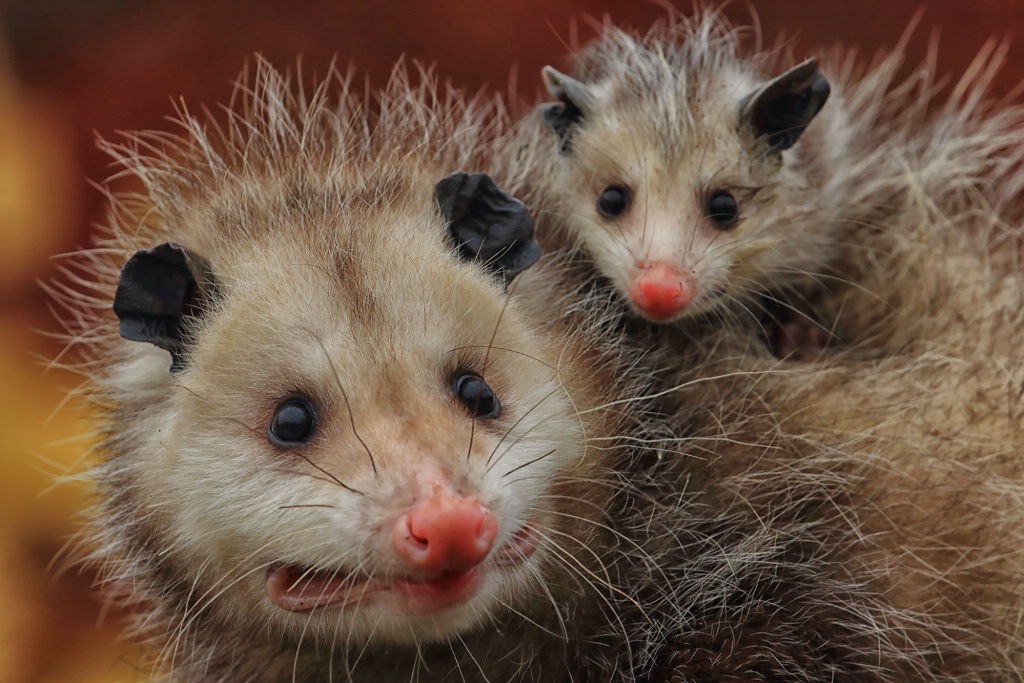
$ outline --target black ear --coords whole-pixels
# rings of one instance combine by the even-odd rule
[[[172,360],[171,372],[182,370],[184,350],[190,341],[186,318],[199,316],[204,305],[216,292],[216,284],[208,264],[201,258],[177,244],[163,243],[153,248],[137,251],[124,265],[120,274],[112,308],[120,321],[120,336],[128,340],[147,342],[170,352]]]
[[[815,60],[811,58],[764,85],[747,97],[741,105],[740,119],[742,124],[751,126],[758,137],[764,137],[773,151],[780,152],[793,146],[810,123],[827,101],[830,93],[830,86],[826,78],[818,71]]]
[[[449,223],[449,239],[457,247],[462,257],[468,260],[479,260],[508,283],[519,273],[533,265],[540,258],[540,248],[534,237],[534,222],[524,203],[501,190],[488,175],[482,173],[470,174],[457,172],[441,180],[435,187],[435,197],[443,216]]]
[[[573,127],[581,121],[592,109],[596,98],[582,83],[548,66],[542,69],[542,76],[549,93],[558,99],[558,102],[541,105],[539,109],[544,121],[562,140],[561,152],[568,153],[570,149],[570,139]]]

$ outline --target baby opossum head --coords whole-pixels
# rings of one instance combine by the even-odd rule
[[[601,39],[578,55],[575,76],[565,75],[548,66],[542,73],[548,90],[558,101],[539,108],[544,121],[554,134],[549,140],[553,166],[550,207],[558,220],[589,253],[637,314],[664,323],[710,310],[724,300],[776,286],[798,272],[822,263],[817,226],[806,205],[815,202],[813,184],[796,164],[798,140],[829,97],[830,86],[812,58],[767,81],[758,76],[753,62],[738,59],[734,37],[713,15],[694,25],[680,24],[639,39],[609,26]]]
[[[148,185],[162,224],[154,230],[125,229],[117,238],[130,257],[121,270],[114,303],[123,339],[112,343],[102,383],[113,406],[104,486],[110,493],[111,547],[132,548],[121,578],[146,584],[158,601],[173,602],[177,629],[211,619],[217,633],[276,633],[298,642],[344,644],[443,641],[501,613],[549,600],[544,574],[582,521],[600,516],[600,504],[580,502],[563,490],[569,481],[602,476],[606,457],[587,448],[587,396],[576,389],[596,380],[573,336],[532,322],[507,291],[506,280],[538,258],[526,208],[479,175],[441,178],[440,167],[470,158],[443,151],[473,134],[471,114],[435,111],[424,96],[393,85],[376,123],[368,124],[355,106],[299,112],[285,107],[280,77],[266,67],[260,76],[269,82],[234,130],[231,155],[213,157],[197,124],[192,128],[208,166],[181,167],[124,153]],[[328,153],[298,148],[315,139]]]

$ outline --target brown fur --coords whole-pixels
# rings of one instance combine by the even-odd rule
[[[1021,110],[989,106],[982,95],[999,59],[986,49],[947,105],[931,103],[932,85],[925,81],[893,84],[897,53],[847,91],[845,78],[860,72],[851,60],[833,55],[838,72],[825,69],[839,93],[792,151],[833,191],[776,209],[777,250],[806,247],[803,226],[820,220],[833,241],[817,252],[822,321],[837,333],[841,347],[781,362],[765,346],[757,321],[742,313],[658,327],[635,321],[629,324],[633,337],[654,347],[652,361],[691,458],[673,465],[690,474],[676,501],[690,497],[705,512],[686,522],[675,504],[676,529],[718,528],[707,538],[717,547],[683,546],[691,563],[686,576],[718,579],[667,588],[679,619],[661,634],[665,647],[652,658],[652,681],[1001,681],[1020,680],[1023,645],[1019,625],[1024,599],[1024,465],[1019,454],[1024,437],[1020,403],[1024,358],[1018,350],[1024,284],[1017,265],[1016,196],[1020,189]],[[613,120],[639,148],[667,157],[679,132],[706,113],[698,92],[680,89],[679,100],[644,108],[674,86],[641,78],[609,83],[600,61],[612,53],[631,65],[690,57],[685,78],[711,93],[720,71],[758,70],[772,55],[741,56],[721,19],[708,13],[692,21],[676,18],[644,37],[614,31],[584,52],[576,76],[609,92],[633,92],[637,99],[613,101],[602,120]],[[589,243],[577,236],[586,220],[576,186],[567,187],[556,169],[560,143],[535,119],[518,131],[504,171],[541,217],[541,235],[551,249],[572,251]],[[619,295],[603,258],[593,257],[611,285],[592,272],[597,301]],[[696,109],[680,122],[649,127],[646,116]],[[658,167],[666,177],[704,171]],[[714,171],[714,139],[699,146],[712,150],[707,172]],[[600,170],[579,170],[585,182]],[[799,244],[786,243],[795,229]]]
[[[309,100],[294,95],[285,76],[260,62],[255,85],[220,137],[206,133],[201,122],[183,113],[184,139],[138,136],[110,149],[146,189],[131,210],[115,196],[111,236],[72,264],[100,280],[89,297],[61,284],[56,292],[75,313],[69,328],[90,356],[83,368],[105,440],[93,476],[99,497],[90,543],[110,597],[127,601],[138,614],[134,635],[152,645],[156,670],[171,681],[269,682],[346,680],[523,681],[579,680],[580,671],[618,666],[631,647],[615,608],[627,576],[649,577],[650,559],[638,542],[646,525],[614,522],[611,511],[629,508],[618,470],[629,468],[648,433],[634,396],[645,377],[626,372],[634,358],[611,331],[519,294],[506,295],[484,267],[457,259],[432,196],[435,182],[454,170],[476,170],[488,120],[501,120],[487,103],[437,91],[429,73],[417,87],[400,67],[371,115],[347,93],[347,81],[328,82]],[[350,609],[300,615],[268,603],[264,577],[275,560],[332,567],[356,554],[359,570],[387,576],[391,570],[377,533],[425,463],[433,463],[507,522],[534,516],[544,537],[541,548],[517,574],[495,571],[479,601],[392,628]],[[207,259],[221,289],[195,324],[182,372],[170,373],[168,354],[152,345],[122,340],[109,310],[119,267],[135,250],[171,240]],[[298,393],[318,406],[318,437],[302,448],[282,450],[269,443],[265,428],[277,404]],[[462,367],[481,373],[503,402],[499,420],[472,420],[451,396],[451,375]],[[567,291],[557,270],[536,270],[522,287]],[[612,650],[592,648],[603,637]]]
[[[401,71],[384,96],[379,120],[352,100],[292,99],[276,71],[260,66],[255,92],[219,140],[186,115],[189,138],[151,140],[170,150],[113,150],[147,188],[138,210],[116,203],[112,238],[76,262],[102,279],[95,297],[72,296],[72,330],[92,355],[85,367],[107,437],[96,477],[100,494],[94,560],[104,565],[109,588],[137,606],[139,635],[150,638],[169,680],[225,682],[354,680],[525,681],[1004,681],[1019,677],[1022,544],[1016,398],[1016,279],[986,230],[961,234],[949,228],[979,205],[947,205],[927,217],[906,209],[863,245],[876,260],[832,300],[837,329],[850,320],[850,347],[817,362],[779,362],[746,323],[655,329],[627,320],[586,260],[568,248],[514,282],[510,301],[481,268],[459,262],[444,246],[444,229],[430,196],[434,181],[451,171],[489,164],[480,149],[487,113],[409,86]],[[411,462],[435,457],[479,487],[472,466],[505,431],[482,425],[469,438],[464,417],[440,399],[453,352],[461,363],[488,366],[488,379],[507,401],[512,422],[543,402],[538,386],[555,386],[568,419],[537,427],[581,447],[570,468],[514,491],[526,498],[547,486],[550,551],[532,583],[446,642],[389,643],[366,636],[337,637],[346,621],[278,615],[252,579],[267,560],[248,564],[252,550],[283,539],[263,533],[288,503],[347,494],[316,478],[321,468],[355,488],[377,486],[355,430],[396,492]],[[164,351],[119,339],[108,308],[118,267],[134,250],[175,238],[210,261],[228,294],[204,316],[181,377],[170,377]],[[281,395],[306,392],[327,408],[326,448],[302,457],[265,451],[264,425]],[[638,394],[648,383],[667,390],[658,403],[673,418],[665,423]],[[961,283],[937,256],[957,253],[977,276]],[[921,312],[939,309],[967,317],[952,333]],[[914,170],[928,197],[949,184]],[[978,405],[988,405],[984,438],[971,431]],[[926,412],[917,403],[924,385],[940,392]],[[924,244],[909,227],[924,226],[931,238]],[[991,344],[975,328],[1001,333]]]

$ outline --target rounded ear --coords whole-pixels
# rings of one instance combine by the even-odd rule
[[[749,125],[759,138],[765,138],[773,152],[781,152],[793,146],[810,123],[826,103],[830,93],[830,86],[826,78],[818,71],[815,60],[811,58],[787,71],[747,96],[741,104],[740,115],[741,125]]]
[[[183,370],[183,354],[191,340],[187,318],[198,318],[216,292],[217,286],[210,268],[205,260],[175,243],[164,243],[150,249],[139,250],[127,261],[121,270],[113,304],[113,309],[120,322],[120,336],[127,340],[146,342],[171,352],[171,372]]]
[[[550,66],[542,68],[542,77],[550,94],[557,98],[558,102],[540,105],[539,110],[545,122],[562,140],[561,152],[568,153],[570,147],[569,142],[573,128],[592,111],[596,99],[589,89],[580,82],[556,70]]]
[[[441,180],[435,187],[435,197],[442,215],[448,223],[449,239],[464,259],[480,261],[507,284],[518,274],[535,263],[540,257],[540,248],[534,237],[534,222],[524,203],[501,190],[488,175],[482,173],[470,174],[457,172]]]

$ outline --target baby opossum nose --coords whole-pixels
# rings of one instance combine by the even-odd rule
[[[630,290],[630,295],[635,306],[646,316],[655,320],[663,320],[671,317],[687,306],[693,298],[696,290],[696,285],[691,276],[680,274],[674,266],[656,262],[648,266],[634,282]]]
[[[498,525],[493,513],[477,501],[445,491],[437,493],[399,518],[392,532],[392,545],[397,553],[412,569],[430,572],[466,571],[480,564],[490,551],[498,532]]]

